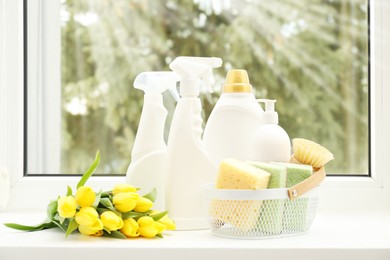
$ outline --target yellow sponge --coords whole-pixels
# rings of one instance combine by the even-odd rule
[[[224,189],[256,190],[267,188],[271,174],[268,172],[234,159],[226,159],[221,162],[215,188]],[[227,223],[244,231],[247,231],[256,227],[262,204],[262,201],[258,200],[254,201],[248,200],[213,200],[209,211],[209,215],[219,222]]]
[[[265,189],[268,187],[268,183],[271,175],[269,172],[263,170],[247,164],[238,160],[232,159],[226,159],[221,161],[217,178],[216,184],[216,188],[221,189],[248,189],[252,190]]]

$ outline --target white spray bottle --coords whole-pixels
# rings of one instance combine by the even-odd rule
[[[174,219],[178,230],[204,229],[208,228],[207,217],[203,209],[201,194],[201,185],[205,183],[214,182],[217,174],[217,166],[212,162],[204,148],[201,139],[202,131],[202,119],[201,115],[202,109],[199,97],[199,89],[203,78],[205,84],[208,84],[212,68],[216,68],[222,66],[222,60],[218,58],[188,57],[178,57],[169,66],[172,70],[181,76],[180,87],[180,94],[181,98],[176,107],[173,117],[167,146],[168,152],[168,160],[166,188],[166,206],[170,216]]]
[[[252,149],[252,153],[249,157],[250,160],[254,160],[262,162],[288,162],[291,155],[291,144],[290,139],[287,133],[283,128],[278,125],[278,114],[275,110],[275,104],[276,100],[262,99],[258,99],[259,102],[265,104],[265,110],[263,116],[262,124],[259,126],[254,134]]]
[[[163,104],[163,97],[162,93],[166,90],[169,89],[176,100],[178,100],[179,96],[176,89],[176,84],[180,78],[175,72],[143,72],[137,76],[134,82],[134,88],[145,91],[144,102],[140,120],[135,140],[132,151],[132,161],[127,170],[127,182],[136,187],[141,188],[141,192],[147,193],[156,187],[157,192],[157,198],[154,204],[154,209],[165,210],[165,200],[164,196],[165,190],[165,183],[164,178],[167,160],[167,148],[164,139],[164,130],[167,113],[167,111]]]

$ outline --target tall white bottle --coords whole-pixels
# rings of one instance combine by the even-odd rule
[[[291,156],[291,144],[290,139],[287,133],[283,128],[278,125],[278,114],[275,110],[275,104],[276,100],[262,99],[258,99],[259,102],[265,104],[265,111],[263,117],[263,123],[259,126],[255,132],[254,137],[252,141],[253,142],[251,154],[249,158],[250,160],[254,160],[262,162],[288,162]]]
[[[208,228],[207,215],[203,208],[200,186],[205,183],[214,182],[217,174],[217,167],[209,157],[203,146],[201,139],[202,131],[201,103],[199,97],[199,89],[202,77],[207,84],[212,68],[216,68],[222,66],[222,60],[218,58],[188,57],[178,57],[170,64],[170,68],[181,76],[180,87],[180,94],[181,98],[176,107],[173,117],[167,146],[168,152],[168,160],[166,190],[166,206],[170,216],[174,219],[178,230],[204,229]]]
[[[135,140],[132,151],[132,160],[127,171],[127,182],[132,185],[141,188],[141,192],[147,193],[156,187],[157,192],[157,198],[154,204],[154,209],[165,210],[165,176],[167,161],[167,147],[164,141],[164,130],[167,113],[167,111],[163,104],[163,98],[162,94],[165,90],[169,89],[175,98],[179,98],[175,87],[180,78],[175,72],[143,72],[137,76],[134,82],[134,87],[144,91],[144,102],[140,120]]]
[[[253,140],[256,129],[261,126],[264,112],[258,103],[252,91],[252,87],[249,81],[248,75],[245,70],[230,70],[227,75],[222,91],[222,93],[213,110],[206,124],[203,139],[204,145],[206,150],[209,154],[215,164],[219,165],[221,160],[227,158],[234,158],[242,160],[249,160],[252,154]]]

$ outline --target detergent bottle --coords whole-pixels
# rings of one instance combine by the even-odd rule
[[[221,95],[212,111],[205,127],[203,138],[204,147],[215,164],[219,165],[221,160],[227,158],[233,158],[241,160],[245,160],[252,159],[253,151],[253,139],[256,129],[262,125],[264,112],[254,96],[247,72],[244,70],[235,69],[228,71]]]

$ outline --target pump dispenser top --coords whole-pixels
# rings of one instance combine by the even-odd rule
[[[172,94],[176,100],[180,100],[176,88],[176,84],[180,78],[175,72],[143,72],[137,76],[134,82],[134,88],[145,91],[143,107],[139,124],[132,151],[132,160],[127,171],[127,182],[141,189],[141,192],[147,193],[155,187],[158,195],[154,205],[156,209],[162,210],[165,209],[165,201],[164,197],[165,187],[164,179],[167,160],[167,147],[164,141],[164,133],[167,111],[163,103],[163,92],[168,89]]]
[[[217,173],[217,167],[209,157],[203,146],[201,138],[202,134],[202,119],[201,115],[202,109],[200,99],[198,98],[200,86],[202,79],[206,86],[210,84],[211,75],[211,69],[216,68],[222,65],[222,60],[219,58],[197,57],[178,57],[168,66],[174,71],[181,76],[180,85],[180,92],[181,98],[176,107],[173,117],[167,146],[168,154],[168,162],[166,184],[166,208],[175,222],[178,230],[191,229],[201,229],[208,228],[207,216],[202,209],[201,189],[201,185],[215,181]]]
[[[264,99],[258,99],[256,100],[260,103],[264,103],[265,105],[265,111],[263,117],[263,123],[266,124],[277,124],[279,123],[278,118],[278,114],[279,113],[275,112],[275,106],[276,100]]]

